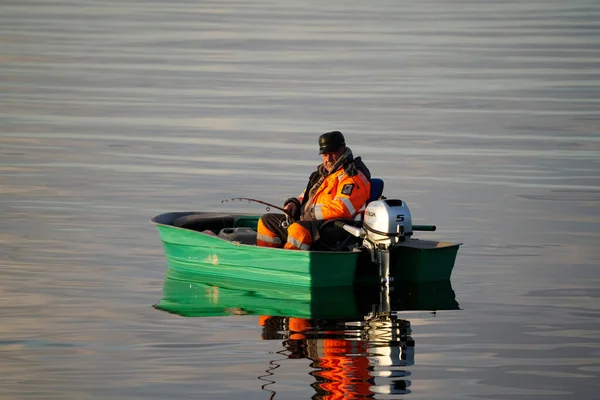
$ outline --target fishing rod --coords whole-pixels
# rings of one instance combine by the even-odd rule
[[[267,206],[266,211],[270,211],[270,208],[273,208],[279,210],[283,212],[287,215],[291,217],[291,212],[281,207],[259,200],[251,198],[239,197],[235,197],[237,198],[225,199],[220,202],[225,203],[231,201],[243,201],[254,202],[262,204]]]

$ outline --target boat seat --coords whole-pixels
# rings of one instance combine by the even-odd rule
[[[199,231],[210,230],[217,234],[222,229],[226,227],[233,227],[235,224],[235,218],[230,214],[206,213],[192,213],[176,218],[173,222],[173,226]]]
[[[378,178],[371,178],[370,182],[371,184],[370,196],[368,202],[367,200],[367,204],[371,202],[372,201],[380,199],[382,196],[384,188],[384,182],[382,179]]]

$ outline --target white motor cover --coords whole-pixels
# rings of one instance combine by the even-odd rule
[[[367,237],[375,243],[392,244],[405,239],[412,235],[412,221],[410,211],[408,207],[404,201],[396,199],[385,199],[370,202],[365,210],[363,227],[367,233]],[[379,234],[376,232],[385,233],[386,235]]]

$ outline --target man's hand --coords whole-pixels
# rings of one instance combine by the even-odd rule
[[[290,216],[291,220],[295,222],[300,217],[301,205],[300,201],[296,198],[288,198],[284,204],[284,209],[288,214]]]
[[[293,217],[296,216],[298,211],[296,203],[290,202],[284,208],[287,212],[288,210],[289,215]]]

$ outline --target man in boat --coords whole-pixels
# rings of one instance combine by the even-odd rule
[[[345,139],[342,133],[338,131],[332,131],[321,135],[318,141],[322,162],[310,176],[305,191],[297,198],[289,198],[284,204],[284,208],[293,221],[288,227],[286,214],[268,213],[263,215],[258,222],[258,228],[257,245],[269,247],[282,247],[286,249],[309,250],[320,237],[324,227],[333,228],[333,224],[325,224],[326,221],[338,219],[352,220],[360,218],[366,206],[370,193],[370,173],[360,157],[354,158],[351,150],[346,146]]]

